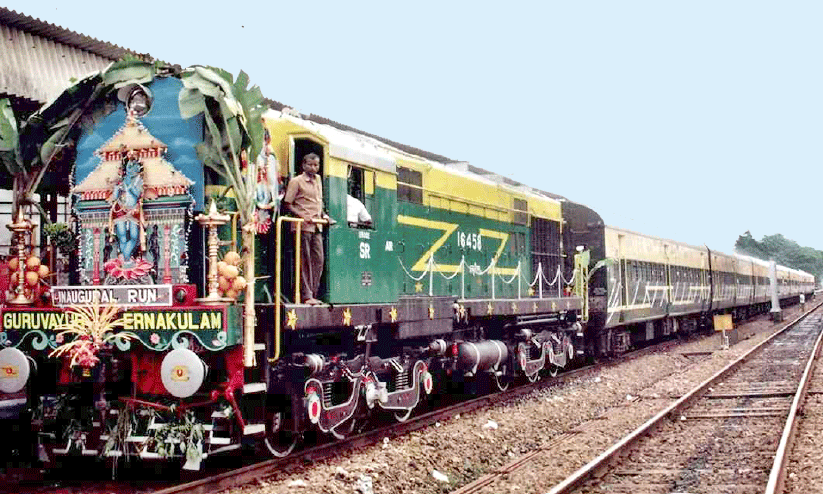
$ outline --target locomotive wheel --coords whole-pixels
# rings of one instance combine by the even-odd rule
[[[493,377],[494,381],[497,387],[501,392],[505,392],[509,387],[512,381],[507,377],[505,375],[499,376],[494,372]]]
[[[292,453],[299,441],[300,435],[294,431],[286,430],[287,420],[285,412],[281,410],[273,411],[267,413],[266,426],[266,431],[264,443],[270,453],[274,456],[280,458],[287,456]]]
[[[401,422],[406,422],[411,415],[414,409],[410,409],[406,411],[402,411],[394,412],[393,414],[396,421],[403,423]]]
[[[540,380],[540,374],[538,371],[531,376],[526,376],[528,380],[530,383],[534,383]]]
[[[362,429],[363,422],[354,416],[336,427],[329,432],[337,439],[342,440],[358,432]]]
[[[551,377],[555,377],[558,375],[560,368],[554,364],[550,364],[549,367],[549,373]]]

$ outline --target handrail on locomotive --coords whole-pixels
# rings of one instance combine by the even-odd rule
[[[300,238],[304,219],[290,216],[279,216],[276,221],[276,226],[275,241],[277,245],[276,251],[275,272],[275,312],[276,316],[275,321],[274,338],[275,346],[272,357],[268,358],[270,363],[274,363],[280,358],[281,332],[281,327],[282,321],[280,316],[282,308],[282,256],[282,227],[283,223],[291,223],[295,225],[294,234],[294,245],[295,251],[294,270],[294,301],[300,300],[300,285],[301,269],[299,269],[301,262],[301,245]],[[328,219],[312,219],[311,222],[317,224],[329,224]]]

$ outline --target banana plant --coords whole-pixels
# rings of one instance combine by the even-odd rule
[[[242,245],[247,283],[245,295],[244,334],[245,353],[244,362],[246,366],[254,366],[254,354],[253,350],[255,321],[254,317],[255,269],[255,227],[254,222],[256,177],[243,171],[243,153],[250,157],[258,156],[262,146],[264,131],[262,123],[262,115],[265,110],[263,94],[257,86],[247,88],[250,79],[244,72],[240,73],[235,81],[227,71],[208,67],[196,66],[181,73],[184,88],[179,95],[178,102],[183,119],[203,113],[206,126],[205,139],[197,148],[198,155],[202,162],[226,180],[233,190],[242,227]]]

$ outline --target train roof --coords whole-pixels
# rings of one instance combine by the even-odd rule
[[[708,246],[698,246],[678,241],[643,233],[637,232],[623,228],[610,225],[606,225],[605,228],[638,236],[654,240],[666,242],[668,243],[698,250],[709,249],[713,254],[730,258],[735,258],[748,261],[758,265],[768,267],[771,262],[768,261],[744,255],[738,253],[728,254],[708,248]],[[807,277],[813,277],[813,275],[804,271],[777,264],[777,269],[783,270],[788,272]]]
[[[708,248],[706,245],[698,246],[684,242],[639,232],[620,227],[610,225],[606,225],[605,228],[637,236],[644,237],[648,239],[666,242],[676,245],[693,249],[704,250]],[[712,250],[713,253],[717,251]]]
[[[335,126],[320,119],[305,116],[287,107],[280,110],[268,109],[263,118],[287,120],[323,137],[329,144],[330,155],[341,159],[395,173],[399,160],[406,159],[462,176],[532,198],[555,203],[565,200],[563,197],[540,190],[464,162],[454,161],[444,157],[427,153],[405,146],[344,126]]]

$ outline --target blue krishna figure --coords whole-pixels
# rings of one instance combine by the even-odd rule
[[[121,150],[121,171],[119,180],[114,186],[109,200],[111,204],[108,229],[110,236],[109,241],[117,244],[119,251],[118,257],[105,263],[105,269],[109,276],[108,283],[116,283],[116,279],[135,280],[142,281],[152,268],[152,264],[142,258],[146,248],[145,219],[143,209],[144,190],[143,165],[134,150],[128,150],[122,145]]]
[[[140,252],[145,251],[146,246],[145,239],[144,219],[142,206],[144,181],[142,175],[143,167],[134,151],[127,151],[123,149],[121,156],[121,179],[114,187],[111,198],[110,231],[115,233],[120,251],[121,260],[128,264],[131,260],[139,241]]]

